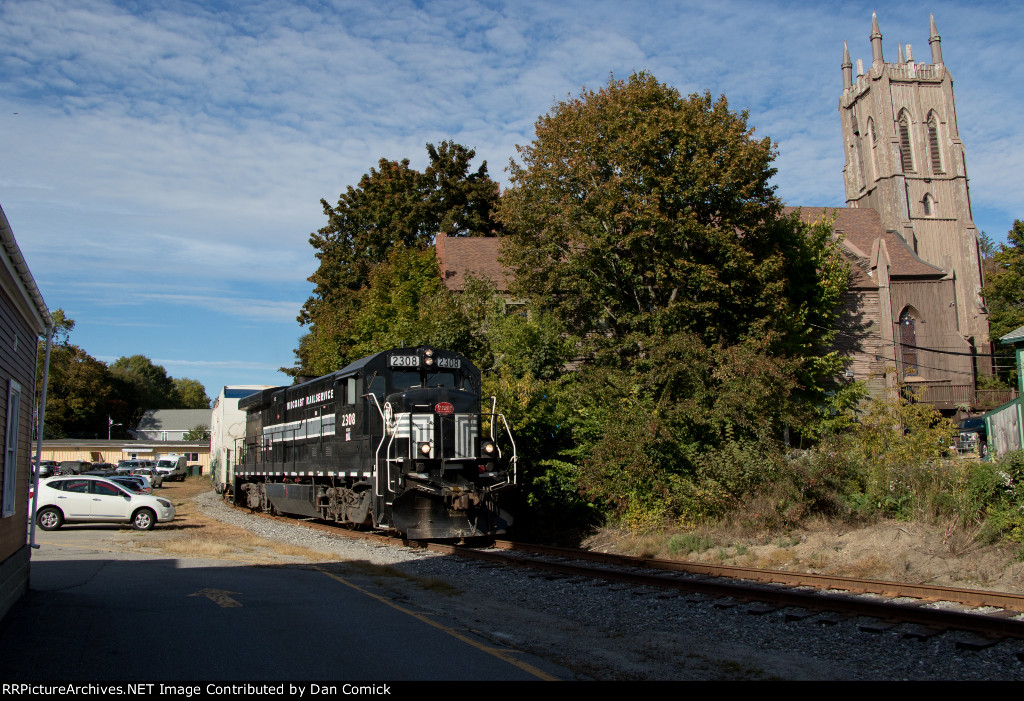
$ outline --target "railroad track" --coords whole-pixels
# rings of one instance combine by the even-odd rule
[[[928,585],[921,585],[803,573],[636,557],[496,540],[485,547],[402,540],[376,532],[351,531],[310,519],[299,524],[338,535],[420,548],[473,560],[530,569],[545,575],[607,581],[634,587],[649,587],[682,594],[699,594],[734,603],[747,602],[755,607],[751,613],[767,613],[792,606],[792,618],[824,612],[877,619],[880,629],[907,622],[918,627],[906,635],[923,639],[947,631],[966,631],[981,637],[963,644],[983,647],[1004,638],[1024,639],[1024,595]],[[266,518],[277,518],[296,524],[294,519],[260,514]]]

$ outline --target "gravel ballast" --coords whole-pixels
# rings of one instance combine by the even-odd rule
[[[679,595],[568,578],[548,578],[514,568],[499,567],[419,550],[327,535],[309,528],[259,517],[227,506],[213,492],[197,496],[196,505],[206,515],[271,540],[329,553],[332,563],[361,562],[397,568],[408,577],[388,576],[384,569],[373,578],[384,593],[450,627],[468,629],[502,647],[524,650],[573,670],[577,679],[627,680],[1024,680],[1024,641],[1005,640],[979,651],[957,647],[972,635],[950,632],[921,641],[904,635],[913,631],[909,624],[871,632],[868,619],[816,615],[792,616],[800,610],[784,609],[752,616],[757,604],[724,602],[699,595]],[[454,593],[429,586],[437,579],[449,584]]]

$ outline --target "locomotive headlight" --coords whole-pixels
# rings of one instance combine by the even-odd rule
[[[424,351],[424,355],[429,358],[433,357],[434,353],[434,351],[433,350],[428,348]]]
[[[431,444],[426,442],[419,445],[419,450],[423,456],[429,456],[431,449]]]
[[[489,455],[493,455],[495,451],[495,447],[493,443],[487,442],[482,446],[483,452]]]
[[[425,358],[425,365],[430,366],[434,365],[434,358],[429,356]]]

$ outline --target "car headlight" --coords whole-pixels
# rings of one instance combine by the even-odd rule
[[[157,498],[158,503],[160,503],[163,507],[168,508],[172,507],[172,503],[165,499],[161,498]]]

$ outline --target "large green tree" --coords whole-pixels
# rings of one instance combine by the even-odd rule
[[[639,72],[626,81],[613,79],[603,88],[560,103],[537,122],[534,142],[518,149],[523,164],[510,164],[512,187],[503,195],[499,215],[507,230],[503,262],[515,271],[516,292],[558,312],[573,328],[598,340],[610,339],[626,352],[625,339],[639,334],[690,332],[708,342],[738,342],[745,335],[807,343],[816,335],[810,324],[828,327],[841,294],[842,279],[823,305],[818,269],[831,255],[827,233],[811,238],[795,216],[785,217],[773,186],[775,148],[768,138],[756,139],[745,114],[730,111],[725,97],[714,100],[707,94],[685,97],[648,74]]]
[[[498,234],[498,226],[491,215],[499,199],[498,184],[488,177],[486,161],[472,171],[473,150],[452,142],[444,142],[437,147],[427,144],[428,166],[422,173],[410,167],[409,160],[393,161],[383,160],[354,186],[349,186],[334,206],[321,199],[328,224],[309,238],[320,264],[309,280],[316,286],[297,319],[309,328],[296,350],[298,365],[291,374],[321,374],[361,355],[370,347],[379,349],[401,334],[402,324],[373,327],[366,324],[383,316],[395,321],[382,304],[381,296],[390,294],[381,284],[384,278],[392,278],[404,271],[416,279],[431,260],[403,258],[403,251],[427,251],[440,231],[452,236],[485,236]],[[367,339],[379,330],[379,343]],[[375,273],[376,267],[388,265],[391,269]],[[368,303],[377,310],[363,310]]]
[[[210,399],[207,394],[205,388],[199,381],[189,378],[172,378],[174,388],[175,408],[188,409],[210,409]]]
[[[1016,220],[1007,235],[1007,242],[993,251],[990,242],[987,247],[991,254],[985,257],[989,262],[986,272],[987,279],[983,292],[989,312],[990,333],[998,359],[999,375],[1002,379],[1012,381],[1016,374],[1012,350],[998,343],[999,338],[1024,325],[1024,221]],[[986,244],[987,237],[982,241]]]
[[[769,476],[785,426],[810,420],[832,386],[842,361],[831,345],[849,274],[828,219],[807,226],[796,214],[786,216],[771,184],[775,148],[768,138],[756,138],[745,113],[731,112],[724,97],[714,100],[707,94],[685,97],[644,72],[560,103],[537,122],[535,140],[519,149],[521,162],[510,165],[512,187],[504,193],[498,214],[507,231],[502,261],[515,272],[514,291],[535,309],[552,313],[581,342],[582,364],[561,395],[574,442],[562,450],[561,474],[572,474],[583,491],[623,513],[695,514],[719,512]]]

